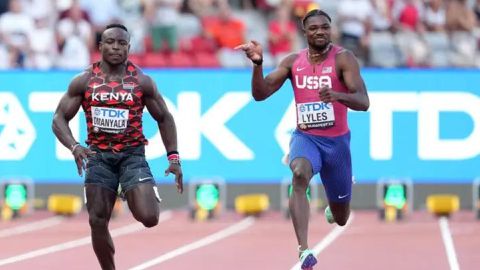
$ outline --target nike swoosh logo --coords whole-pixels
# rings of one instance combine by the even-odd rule
[[[146,177],[144,178],[139,178],[139,181],[143,181],[148,179],[152,179],[152,177]]]
[[[296,70],[298,72],[303,70],[307,67],[297,67]]]
[[[348,194],[344,195],[339,195],[338,198],[341,199],[345,198],[346,197],[350,195]]]

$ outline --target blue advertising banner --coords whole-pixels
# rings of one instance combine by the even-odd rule
[[[480,174],[480,88],[479,84],[480,70],[388,70],[364,69],[362,74],[369,91],[371,106],[368,112],[349,112],[349,122],[352,133],[351,145],[353,161],[353,172],[357,183],[368,183],[383,178],[410,178],[416,183],[468,183]],[[290,175],[289,168],[281,161],[287,153],[290,134],[295,126],[295,110],[292,102],[293,96],[289,81],[267,101],[255,102],[250,95],[250,70],[207,70],[145,70],[156,82],[177,122],[179,145],[185,178],[221,176],[226,179],[227,183],[280,183],[282,179]],[[83,181],[76,173],[76,167],[69,151],[57,142],[51,130],[52,117],[59,100],[75,73],[63,71],[38,72],[34,71],[5,71],[0,73],[0,178],[17,177],[33,179],[34,183],[79,183]],[[145,134],[149,140],[147,155],[153,172],[159,182],[164,182],[163,172],[167,165],[164,148],[155,122],[147,112],[144,117]],[[84,115],[82,111],[69,123],[73,133],[82,143],[86,139]]]

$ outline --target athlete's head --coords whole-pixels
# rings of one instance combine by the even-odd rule
[[[302,21],[303,26],[304,34],[307,40],[308,45],[312,48],[317,50],[321,50],[325,49],[327,45],[331,42],[331,19],[329,15],[323,11],[318,9],[315,9],[308,12],[304,17]]]
[[[113,65],[117,65],[125,62],[127,58],[130,47],[130,35],[127,29],[124,25],[120,24],[111,24],[107,25],[101,36],[101,39],[99,47],[102,56],[102,60],[108,63]]]

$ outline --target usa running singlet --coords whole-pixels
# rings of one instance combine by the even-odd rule
[[[86,143],[89,145],[94,145],[103,150],[111,150],[120,151],[126,147],[131,146],[135,146],[148,143],[143,134],[142,117],[144,106],[142,98],[143,92],[139,84],[137,76],[137,67],[130,62],[127,63],[126,73],[121,81],[106,81],[106,76],[101,70],[99,62],[93,64],[91,70],[92,74],[87,87],[82,104],[83,109],[86,117],[88,136]]]
[[[332,44],[325,60],[319,64],[311,64],[308,59],[308,49],[301,50],[298,56],[294,62],[291,71],[292,75],[291,80],[296,104],[297,128],[303,132],[314,135],[332,137],[342,135],[349,131],[347,120],[347,107],[343,104],[339,102],[327,103],[320,101],[319,95],[319,91],[322,86],[327,86],[338,92],[348,92],[347,88],[340,80],[336,71],[336,65],[335,56],[344,50],[343,48]]]

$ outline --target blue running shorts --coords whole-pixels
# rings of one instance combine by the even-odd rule
[[[304,133],[296,129],[291,136],[289,159],[290,164],[295,158],[304,158],[310,161],[313,171],[313,176],[319,172],[328,200],[334,202],[348,202],[351,200],[352,182],[352,172],[350,146],[350,132],[340,136],[334,137],[329,137],[317,136]]]

